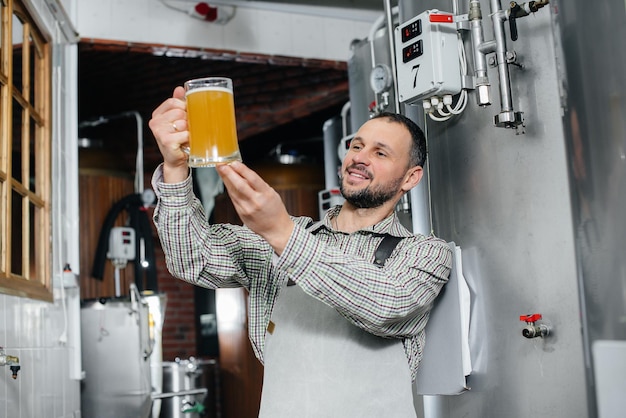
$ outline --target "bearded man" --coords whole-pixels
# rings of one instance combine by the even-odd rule
[[[173,95],[155,110],[149,124],[158,143],[164,161],[154,173],[152,184],[158,198],[154,219],[163,247],[168,268],[175,277],[206,288],[243,287],[249,291],[249,336],[256,356],[264,365],[264,380],[259,418],[322,417],[346,418],[416,417],[413,401],[412,384],[417,372],[425,340],[424,330],[434,301],[449,277],[453,255],[446,242],[436,237],[413,234],[401,225],[394,210],[399,200],[421,181],[426,155],[426,143],[423,133],[414,122],[400,114],[384,113],[371,118],[358,130],[343,161],[340,173],[344,203],[329,210],[320,222],[289,215],[278,193],[242,162],[216,166],[243,225],[208,224],[201,202],[193,194],[191,176],[184,147],[188,145],[187,117],[183,89],[177,86]]]

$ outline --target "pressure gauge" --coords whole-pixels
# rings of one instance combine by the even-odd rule
[[[370,85],[373,90],[376,94],[379,94],[388,90],[389,90],[392,84],[392,77],[391,70],[388,65],[383,64],[379,64],[372,68],[370,75]]]

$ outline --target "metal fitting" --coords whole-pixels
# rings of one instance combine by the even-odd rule
[[[16,380],[19,370],[20,370],[19,357],[8,355],[5,353],[4,348],[0,347],[0,366],[9,365],[12,374],[12,378]]]

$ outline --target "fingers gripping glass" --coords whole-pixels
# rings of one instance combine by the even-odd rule
[[[184,147],[183,150],[189,154],[189,167],[206,167],[229,163],[235,161],[241,161],[241,156],[238,144],[235,115],[232,80],[228,78],[216,77],[205,78],[189,80],[184,83],[186,94],[189,137],[189,148]]]

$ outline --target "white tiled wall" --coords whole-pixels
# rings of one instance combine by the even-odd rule
[[[0,344],[8,355],[19,357],[21,368],[16,379],[12,379],[10,367],[0,365],[0,418],[80,418],[80,356],[78,327],[69,325],[78,313],[78,288],[67,289],[63,294],[58,286],[54,289],[54,302],[50,303],[19,297],[0,294]],[[38,17],[38,21],[53,43],[53,100],[52,133],[53,173],[52,179],[53,201],[52,208],[53,230],[53,271],[57,272],[52,280],[59,283],[62,266],[67,262],[78,270],[77,229],[77,184],[78,168],[76,138],[74,134],[77,130],[76,93],[76,47],[69,44],[58,28],[57,21],[47,4],[50,0],[26,0],[29,9]],[[63,301],[75,302],[64,306]]]
[[[59,341],[64,329],[64,316],[60,299],[54,304],[0,294],[0,344],[4,347],[6,354],[19,357],[21,367],[17,379],[13,380],[8,366],[0,367],[0,417],[13,418],[80,418],[80,382],[69,377],[70,350],[67,345],[62,345]]]

